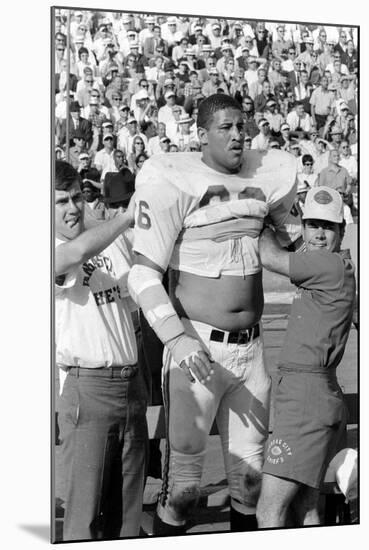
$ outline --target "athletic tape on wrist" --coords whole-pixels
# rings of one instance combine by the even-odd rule
[[[162,277],[159,272],[146,266],[135,264],[131,270],[128,279],[128,288],[131,295],[142,310],[149,324],[153,329],[161,341],[165,344],[169,341],[184,333],[184,327],[173,307],[162,283]]]
[[[190,368],[190,360],[197,356],[200,351],[204,351],[198,341],[190,337],[185,334],[181,334],[176,338],[168,342],[167,346],[175,362],[179,365],[185,361],[186,366]]]

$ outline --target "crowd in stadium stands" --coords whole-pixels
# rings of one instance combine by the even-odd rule
[[[55,158],[68,160],[78,171],[85,170],[100,192],[105,195],[106,174],[121,172],[132,181],[147,158],[154,154],[200,150],[196,124],[198,106],[204,97],[221,92],[233,96],[240,104],[244,113],[246,131],[245,148],[264,150],[274,148],[286,150],[298,158],[299,173],[298,198],[302,199],[310,187],[321,184],[339,187],[346,204],[346,222],[350,223],[356,214],[358,177],[357,158],[358,126],[357,111],[358,70],[357,28],[196,17],[132,14],[117,12],[70,11],[70,46],[69,57],[67,50],[67,10],[58,9],[55,18]],[[69,100],[69,133],[67,137],[66,113]],[[69,99],[67,96],[67,82],[69,78]]]

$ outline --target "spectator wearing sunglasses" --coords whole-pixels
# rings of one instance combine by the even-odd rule
[[[297,178],[298,176],[298,181],[301,185],[305,182],[309,188],[317,186],[318,178],[318,174],[314,170],[314,160],[311,154],[303,154],[301,158],[302,166],[302,171],[298,173]]]
[[[288,76],[291,86],[292,90],[300,83],[301,75],[301,71],[306,68],[305,67],[303,61],[300,60],[296,58],[294,62],[294,68],[293,70],[288,72]]]

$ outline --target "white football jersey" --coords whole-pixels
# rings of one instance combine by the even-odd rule
[[[258,237],[264,225],[264,219],[268,214],[282,244],[286,247],[300,235],[300,223],[289,214],[296,192],[296,160],[292,155],[283,151],[272,150],[265,152],[247,150],[244,154],[244,159],[241,170],[236,174],[224,174],[216,171],[203,163],[201,153],[176,153],[155,155],[145,162],[136,179],[136,207],[133,249],[148,258],[164,270],[168,267],[208,277],[217,277],[221,275],[249,275],[261,270],[258,248]]]

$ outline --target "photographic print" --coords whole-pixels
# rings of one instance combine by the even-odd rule
[[[358,462],[358,316],[359,128],[359,75],[360,29],[357,25],[300,19],[297,12],[287,20],[269,20],[262,9],[259,17],[236,16],[224,6],[224,15],[146,11],[131,9],[56,7],[51,8],[51,53],[53,293],[52,492],[52,543],[235,533],[330,526],[351,526],[359,523]]]

